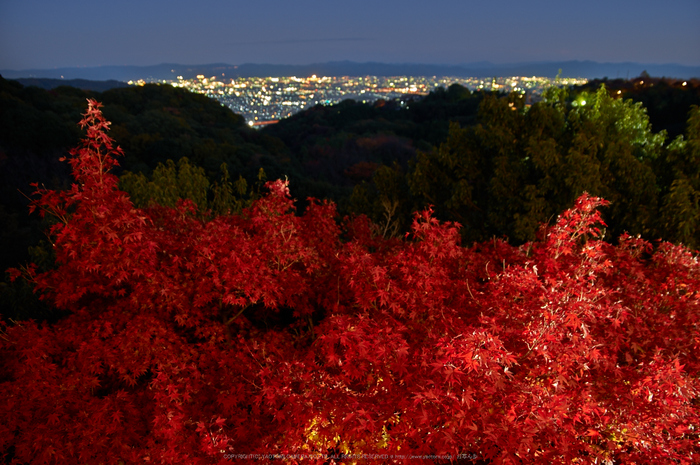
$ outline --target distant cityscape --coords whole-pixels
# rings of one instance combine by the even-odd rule
[[[261,77],[257,78],[243,77],[228,79],[223,75],[217,76],[198,75],[190,80],[179,75],[175,80],[157,81],[206,95],[219,101],[236,113],[242,115],[250,126],[257,127],[267,125],[319,104],[328,105],[351,99],[370,104],[379,100],[398,100],[401,105],[409,105],[413,98],[425,96],[440,87],[448,88],[452,84],[459,84],[471,90],[500,91],[521,93],[531,102],[537,100],[545,89],[554,85],[565,86],[586,84],[587,78],[562,78],[557,80],[545,77],[499,77],[495,78],[423,77],[400,76],[392,77],[367,76],[363,77],[333,77],[313,75],[309,77]],[[144,85],[147,80],[129,81],[129,85]]]

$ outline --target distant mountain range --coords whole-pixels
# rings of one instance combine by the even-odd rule
[[[125,81],[109,80],[97,80],[75,79],[38,78],[18,78],[14,79],[24,86],[33,86],[49,90],[61,86],[68,86],[80,89],[98,92],[102,92],[110,89],[130,86]]]
[[[431,76],[476,77],[532,76],[555,77],[561,71],[562,77],[625,79],[637,77],[645,71],[652,76],[685,79],[700,77],[700,66],[688,66],[672,64],[602,63],[588,61],[539,62],[508,64],[495,64],[484,62],[459,65],[393,64],[371,62],[363,63],[341,61],[304,65],[243,64],[239,65],[221,64],[192,65],[164,64],[149,66],[108,66],[21,70],[0,70],[0,75],[7,79],[30,78],[46,78],[71,80],[78,79],[98,81],[114,80],[125,82],[132,80],[174,80],[179,76],[188,79],[201,75],[230,78],[243,77],[292,76],[307,77],[313,75],[324,76]]]

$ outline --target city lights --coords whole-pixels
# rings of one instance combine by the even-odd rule
[[[459,84],[473,91],[505,91],[519,93],[530,101],[538,98],[545,89],[553,85],[567,86],[585,84],[585,79],[561,78],[557,81],[542,77],[461,78],[453,77],[418,77],[406,76],[384,77],[373,76],[353,77],[334,77],[313,75],[307,78],[291,77],[260,77],[254,78],[220,79],[215,76],[198,75],[195,79],[184,79],[180,76],[169,84],[214,98],[244,117],[249,125],[256,127],[271,123],[317,105],[328,105],[351,99],[366,103],[372,103],[381,99],[386,100],[400,99],[403,106],[413,98],[420,98],[441,87],[446,88],[453,84]],[[144,85],[144,81],[140,80],[129,84]]]

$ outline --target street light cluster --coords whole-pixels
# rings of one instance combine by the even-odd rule
[[[440,87],[448,87],[453,84],[459,84],[473,91],[487,91],[516,92],[536,98],[545,89],[553,85],[578,85],[587,83],[585,79],[569,78],[553,80],[545,77],[515,77],[477,78],[405,76],[383,77],[375,76],[353,77],[349,76],[333,77],[313,75],[309,77],[260,77],[227,79],[225,75],[208,77],[200,75],[193,79],[186,79],[179,75],[176,80],[161,82],[206,95],[219,101],[244,117],[252,127],[272,123],[319,104],[328,105],[348,99],[369,103],[379,100],[405,99],[424,96]],[[143,86],[144,80],[129,83]]]

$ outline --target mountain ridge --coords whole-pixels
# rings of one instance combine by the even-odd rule
[[[188,80],[199,75],[235,78],[278,76],[292,76],[307,77],[312,75],[327,76],[430,76],[481,77],[532,76],[555,77],[561,71],[563,77],[571,77],[592,79],[615,78],[629,79],[640,75],[645,72],[652,76],[685,79],[700,77],[700,66],[690,66],[674,64],[649,64],[629,62],[615,63],[602,63],[591,61],[570,60],[564,61],[530,62],[503,64],[495,64],[487,62],[470,63],[458,65],[443,65],[412,63],[392,63],[337,61],[304,65],[287,65],[246,63],[238,65],[215,63],[199,65],[186,65],[169,63],[147,66],[113,65],[90,67],[71,67],[48,69],[0,70],[0,75],[7,79],[29,78],[80,79],[99,81],[113,80],[127,82],[141,79],[150,81],[173,80],[180,76]]]

